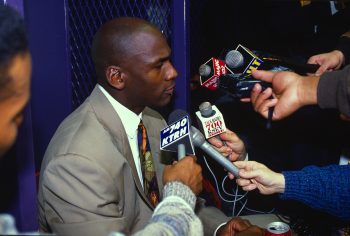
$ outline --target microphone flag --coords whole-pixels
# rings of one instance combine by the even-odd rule
[[[193,146],[190,135],[190,123],[188,115],[186,115],[168,126],[161,130],[160,135],[160,149],[164,151],[178,152],[178,145],[180,144],[184,144],[185,146],[186,154],[195,155],[194,147]]]

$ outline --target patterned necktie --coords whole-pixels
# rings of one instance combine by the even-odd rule
[[[158,204],[159,200],[159,192],[156,174],[151,153],[150,148],[149,140],[148,139],[146,129],[141,120],[139,125],[138,128],[138,139],[140,155],[140,159],[143,178],[143,181],[144,191],[146,195],[154,207]]]

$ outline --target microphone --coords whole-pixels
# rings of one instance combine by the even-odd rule
[[[235,48],[237,49],[233,50],[232,50],[227,53],[225,57],[225,62],[228,68],[235,74],[245,74],[243,75],[251,74],[252,69],[257,69],[263,62],[261,59],[248,49],[240,44]]]
[[[178,159],[180,160],[187,154],[193,155],[195,154],[193,146],[190,135],[190,119],[187,114],[181,116],[177,115],[178,111],[176,110],[170,114],[168,122],[171,124],[160,131],[160,149],[164,151],[178,152]]]
[[[317,64],[300,63],[290,59],[278,57],[270,58],[272,57],[263,57],[264,63],[268,64],[272,66],[282,66],[286,67],[295,72],[299,74],[315,73],[319,68],[321,66]]]
[[[260,84],[261,85],[263,90],[264,90],[269,87],[271,87],[271,83],[255,79],[251,75],[233,74],[227,74],[225,75],[221,75],[218,80],[218,88],[230,94],[232,97],[240,99],[242,98],[246,98],[250,97],[251,93],[251,91],[256,83]]]
[[[238,51],[236,50],[232,50],[228,52],[225,57],[225,61],[226,65],[230,68],[237,68],[243,65],[244,61],[243,55]]]
[[[198,129],[191,125],[190,130],[191,144],[193,143],[194,146],[199,148],[209,155],[211,157],[214,159],[228,171],[233,174],[236,178],[239,178],[238,171],[239,171],[237,167],[230,161],[215,149],[206,141],[204,136]],[[184,111],[179,109],[172,112],[169,116],[169,124],[173,119],[178,121],[189,117],[186,111]]]
[[[192,141],[195,147],[198,147],[214,159],[220,164],[228,171],[233,174],[236,178],[240,178],[238,173],[239,171],[237,167],[225,157],[215,149],[206,141],[205,142],[205,138],[203,135],[198,129],[193,126],[191,126],[191,135]]]
[[[213,57],[199,67],[199,71],[200,79],[201,86],[205,87],[211,90],[216,90],[217,88],[217,80],[219,76],[228,73],[228,69],[225,64],[226,63],[222,61]]]
[[[293,71],[299,74],[315,73],[318,69],[320,65],[314,64],[302,63],[289,59],[276,56],[266,57],[260,58],[248,49],[243,46],[239,44],[237,48],[228,52],[225,57],[225,62],[228,68],[229,68],[235,73],[246,74],[250,74],[252,69],[258,69],[274,71],[284,71],[288,70]],[[256,53],[264,55],[264,53]]]
[[[226,128],[222,113],[219,110],[215,105],[211,105],[211,103],[209,102],[204,102],[199,105],[199,111],[196,112],[197,119],[200,124],[201,124],[201,128],[204,132],[205,138],[208,139],[215,136],[220,134],[226,131]]]

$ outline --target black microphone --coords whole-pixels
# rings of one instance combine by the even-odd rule
[[[219,89],[223,90],[231,95],[232,97],[241,99],[242,98],[246,98],[250,97],[251,91],[256,83],[260,84],[264,90],[269,87],[271,87],[271,83],[255,79],[251,75],[233,74],[227,74],[225,75],[221,75],[218,80],[217,84]]]
[[[190,129],[190,133],[191,141],[195,147],[197,147],[204,151],[207,154],[214,159],[228,171],[233,174],[236,178],[240,178],[238,174],[239,170],[235,165],[220,153],[207,142],[204,136],[198,129],[191,125]],[[182,110],[175,110],[174,112],[169,115],[169,123],[175,120],[180,120],[184,118],[182,117],[189,117],[187,112]]]
[[[272,86],[271,83],[266,82],[264,81],[258,80],[252,77],[251,74],[246,75],[238,74],[227,74],[219,77],[218,82],[218,88],[225,91],[233,97],[238,99],[250,97],[251,93],[252,90],[255,85],[256,84],[260,84],[263,90],[267,89],[267,88]],[[271,129],[272,125],[272,122],[273,108],[269,108],[267,121],[266,126],[267,129]]]
[[[160,131],[160,149],[166,151],[177,152],[179,161],[187,154],[195,155],[193,146],[190,135],[190,119],[188,115],[181,115],[184,114],[178,115],[179,111],[175,109],[170,115],[168,121],[169,125]]]
[[[301,63],[290,59],[279,57],[264,57],[263,59],[264,63],[272,66],[281,66],[286,67],[288,68],[296,73],[301,74],[314,73],[319,69],[320,65],[316,64]]]

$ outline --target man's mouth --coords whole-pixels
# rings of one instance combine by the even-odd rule
[[[168,94],[172,95],[174,91],[175,87],[175,85],[172,86],[164,90],[166,91],[163,91],[167,94]]]

